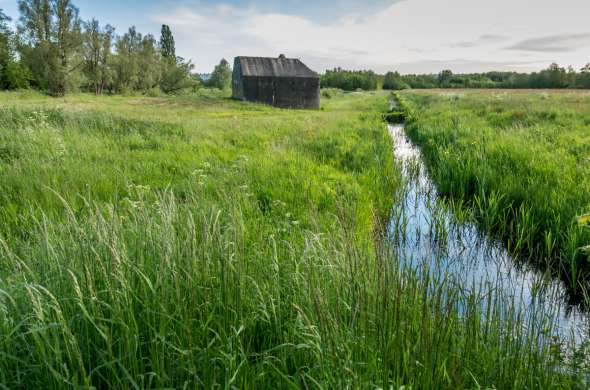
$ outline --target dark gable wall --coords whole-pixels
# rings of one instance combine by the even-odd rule
[[[244,95],[242,75],[241,64],[237,58],[234,63],[232,82],[232,97],[235,99],[241,100],[245,99]]]
[[[236,58],[234,62],[232,85],[232,95],[234,99],[253,101],[267,104],[282,108],[307,109],[320,109],[320,80],[318,76],[314,77],[281,77],[259,76],[244,76],[243,73],[240,59]]]
[[[313,109],[320,109],[320,78],[289,77],[265,77],[234,75],[234,98],[240,98],[252,101],[264,103],[282,108]]]

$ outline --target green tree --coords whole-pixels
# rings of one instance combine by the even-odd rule
[[[379,78],[373,71],[350,71],[339,68],[327,71],[321,78],[321,83],[322,87],[338,88],[346,91],[365,90],[373,90],[377,89]]]
[[[157,42],[153,35],[149,34],[143,37],[138,54],[138,60],[140,72],[138,76],[138,83],[137,88],[142,91],[148,91],[159,86],[165,65],[160,54]]]
[[[164,65],[156,41],[152,35],[143,35],[137,31],[135,27],[131,27],[128,32],[117,40],[116,45],[117,54],[113,61],[113,65],[115,73],[115,89],[119,92],[123,92],[140,91],[145,92],[159,85],[163,71]]]
[[[29,87],[29,81],[31,77],[30,73],[27,68],[22,65],[16,58],[15,53],[15,36],[12,30],[9,28],[8,23],[11,19],[3,13],[3,9],[0,9],[0,89],[20,89]]]
[[[135,27],[131,27],[128,32],[118,39],[115,46],[117,53],[113,59],[114,79],[114,88],[117,92],[124,93],[135,91],[147,92],[155,88],[159,87],[166,69],[174,64],[164,60],[160,53],[160,50],[154,37],[149,34],[144,36],[135,29]]]
[[[113,42],[115,29],[110,24],[101,29],[99,22],[95,19],[85,23],[85,27],[83,47],[84,57],[84,72],[89,84],[89,88],[97,95],[102,94],[104,89],[112,82],[113,76],[113,72],[110,66],[112,51],[111,47]]]
[[[7,68],[9,64],[12,60],[11,43],[11,31],[7,24],[11,19],[5,15],[2,9],[0,9],[0,78],[0,82],[2,89],[6,88],[4,77]]]
[[[439,73],[438,78],[439,85],[442,87],[449,87],[453,79],[454,75],[452,71],[450,70],[444,70]]]
[[[195,66],[190,61],[186,61],[182,58],[177,58],[175,63],[171,63],[170,61],[165,61],[163,74],[160,83],[161,90],[166,93],[174,93],[184,89],[197,87],[199,83],[191,76],[191,72]]]
[[[12,61],[8,63],[8,64],[2,76],[3,78],[3,86],[8,89],[26,89],[30,87],[30,82],[32,79],[32,75],[29,69],[20,62]]]
[[[162,57],[170,60],[176,62],[175,41],[169,26],[167,25],[162,25],[161,32],[161,36],[159,44]]]
[[[388,72],[384,77],[383,85],[383,89],[388,90],[399,90],[408,89],[409,85],[403,81],[401,75],[397,72]]]
[[[207,86],[214,88],[222,89],[226,89],[230,87],[231,83],[232,71],[230,66],[227,60],[222,59],[218,65],[214,69],[212,73],[210,78],[207,83]]]
[[[590,89],[590,63],[589,63],[584,66],[584,67],[580,69],[580,73],[578,75],[577,74],[575,87],[578,88]]]
[[[69,90],[77,88],[80,80],[78,73],[82,64],[81,51],[82,36],[81,31],[81,25],[78,15],[78,10],[70,0],[19,0],[19,7],[21,14],[19,29],[25,45],[21,49],[21,54],[31,69],[37,84],[54,96],[62,96]]]
[[[160,82],[160,89],[166,93],[174,93],[183,89],[190,88],[196,88],[200,84],[191,77],[191,72],[194,66],[190,61],[186,61],[182,58],[176,56],[175,41],[172,33],[168,25],[162,25],[160,41],[159,42],[160,51],[163,62],[162,74]]]
[[[566,69],[553,62],[547,70],[543,72],[546,76],[546,82],[547,84],[542,87],[553,88],[564,88],[568,86],[568,77]]]
[[[136,31],[136,27],[131,27],[128,32],[118,39],[116,43],[116,56],[113,60],[113,64],[115,75],[114,87],[117,92],[124,93],[136,89],[138,82],[138,75],[140,71],[137,57],[139,52],[142,39],[142,35]]]

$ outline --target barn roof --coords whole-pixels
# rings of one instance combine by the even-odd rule
[[[298,59],[289,59],[282,55],[277,58],[255,57],[237,57],[236,60],[240,62],[241,70],[243,76],[274,77],[291,77],[314,78],[319,78],[318,74],[310,69]]]

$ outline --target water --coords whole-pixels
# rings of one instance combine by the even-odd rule
[[[588,314],[566,304],[567,292],[562,283],[530,267],[521,264],[511,257],[501,243],[481,233],[473,223],[460,223],[452,212],[441,202],[435,186],[428,176],[420,151],[408,140],[403,125],[389,125],[395,145],[395,155],[403,173],[405,185],[399,196],[389,228],[389,236],[394,243],[397,254],[403,266],[419,269],[428,268],[433,276],[443,276],[446,280],[459,285],[468,293],[477,294],[483,302],[490,292],[499,296],[507,307],[511,306],[524,315],[527,324],[543,322],[543,328],[547,327],[551,335],[567,345],[578,346],[588,339],[590,320]]]

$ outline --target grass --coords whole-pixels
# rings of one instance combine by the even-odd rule
[[[434,281],[429,270],[411,271],[400,267],[382,234],[401,177],[393,162],[392,145],[381,115],[389,106],[383,94],[329,94],[320,111],[289,111],[236,102],[217,96],[155,98],[74,96],[55,100],[29,92],[0,94],[0,388],[402,388],[585,388],[580,359],[567,359],[540,323],[525,324],[520,313],[491,290],[484,303],[441,276]]]
[[[402,98],[407,110],[414,112],[408,126],[409,135],[422,147],[433,177],[441,193],[465,204],[474,211],[476,218],[486,230],[502,237],[512,252],[520,255],[564,278],[578,299],[587,298],[590,265],[587,257],[580,249],[590,244],[590,235],[579,226],[576,218],[590,210],[590,96],[587,92],[444,91],[440,92],[404,93]]]

